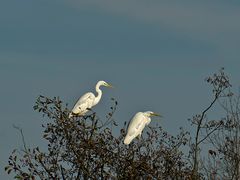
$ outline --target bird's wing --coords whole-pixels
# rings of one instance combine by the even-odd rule
[[[74,106],[74,109],[73,107],[72,112],[77,114],[80,109],[78,108],[87,109],[85,108],[90,108],[93,102],[94,102],[94,98],[95,98],[94,94],[90,92],[87,93],[80,97]]]
[[[86,102],[90,100],[94,100],[95,97],[93,93],[89,92],[80,97],[77,103],[75,104],[81,104]]]
[[[136,132],[141,132],[143,129],[145,125],[144,117],[145,118],[142,114],[143,113],[137,113],[132,119],[128,127],[128,132],[126,133],[130,136],[136,135]]]

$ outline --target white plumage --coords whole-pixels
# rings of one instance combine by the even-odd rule
[[[126,138],[125,136],[124,140],[124,144],[128,145],[129,144],[130,144],[132,140],[138,136],[141,137],[142,132],[145,126],[149,124],[151,121],[151,116],[160,116],[159,114],[149,111],[145,111],[147,112],[139,112],[135,114],[128,126]]]
[[[74,106],[72,110],[69,115],[69,119],[70,118],[74,115],[80,116],[85,114],[88,110],[89,109],[96,105],[100,100],[102,95],[102,91],[100,90],[100,86],[111,87],[113,87],[112,86],[104,81],[100,81],[96,84],[96,88],[97,96],[96,96],[91,92],[89,92],[85,94],[81,97],[79,99],[75,105]]]

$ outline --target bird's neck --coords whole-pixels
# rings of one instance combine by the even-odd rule
[[[151,118],[149,116],[147,119],[146,125],[149,125],[150,121],[151,123]]]
[[[94,105],[98,103],[100,101],[102,94],[102,92],[99,85],[97,85],[96,88],[97,95],[94,101]]]

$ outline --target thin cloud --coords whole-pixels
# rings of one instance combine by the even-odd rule
[[[111,13],[115,15],[124,16],[143,23],[159,25],[161,27],[168,29],[184,36],[189,37],[198,41],[203,41],[210,43],[224,51],[231,53],[235,52],[236,48],[240,43],[240,36],[239,38],[240,26],[239,20],[240,14],[240,6],[237,6],[228,2],[212,1],[198,2],[194,1],[177,1],[173,2],[165,1],[147,1],[139,0],[123,1],[101,0],[103,1],[95,0],[82,1],[72,0],[67,2],[73,6],[79,8],[92,7],[96,10]]]
[[[226,31],[230,31],[239,32],[240,28],[239,20],[240,14],[240,7],[230,6],[226,3],[219,3],[207,2],[203,3],[197,2],[174,2],[176,3],[171,2],[155,1],[156,2],[142,1],[123,1],[101,0],[103,1],[93,0],[81,1],[71,0],[70,2],[76,7],[93,6],[101,10],[107,11],[117,15],[127,16],[133,19],[148,23],[153,23],[168,26],[173,28],[191,31],[206,32],[213,33],[217,30],[222,32]]]

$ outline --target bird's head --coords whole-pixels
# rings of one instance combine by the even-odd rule
[[[112,88],[114,87],[110,84],[104,81],[100,81],[96,84],[99,84],[99,86],[103,86],[111,88]]]
[[[156,116],[163,117],[159,114],[151,111],[147,111],[143,113],[148,117]]]

